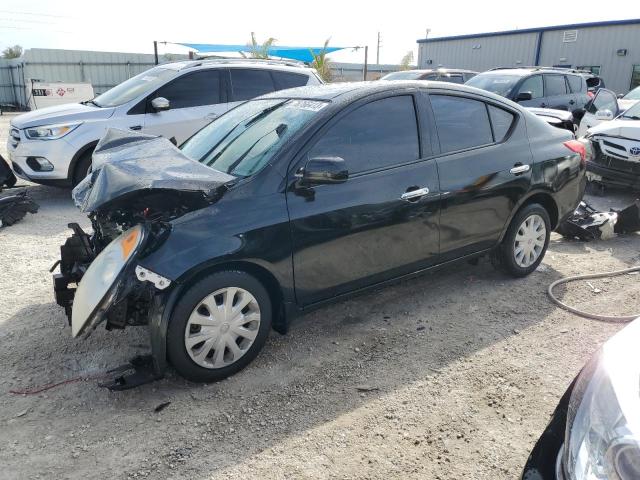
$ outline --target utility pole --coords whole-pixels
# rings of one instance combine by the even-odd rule
[[[366,81],[367,80],[368,66],[368,46],[365,46],[364,49],[364,61],[363,76],[363,80]]]
[[[153,42],[154,46],[154,57],[155,65],[158,65],[159,63],[158,52],[158,48],[157,44],[158,42],[154,40]]]
[[[377,45],[376,60],[376,64],[379,65],[380,63],[380,56],[381,40],[381,36],[380,32],[378,32],[377,37]]]

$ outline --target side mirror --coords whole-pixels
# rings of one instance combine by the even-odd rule
[[[524,92],[519,92],[516,98],[516,102],[523,101],[528,101],[533,99],[533,95],[531,91],[522,91]]]
[[[301,183],[306,186],[311,185],[332,184],[345,182],[349,176],[345,160],[339,157],[316,157],[309,160],[297,175],[301,179]]]
[[[613,119],[613,114],[610,109],[605,109],[603,110],[598,110],[596,113],[596,118],[599,120],[609,120]]]
[[[151,105],[155,112],[165,111],[170,109],[170,104],[169,100],[163,97],[156,97],[158,98],[154,98],[151,102]]]

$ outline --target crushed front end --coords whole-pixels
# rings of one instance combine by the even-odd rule
[[[227,189],[227,185],[234,177],[213,170],[186,157],[166,139],[110,130],[96,148],[93,158],[92,173],[73,190],[73,198],[77,206],[88,214],[93,232],[86,232],[76,223],[69,225],[73,233],[61,247],[61,258],[52,268],[52,273],[59,265],[59,272],[53,275],[56,302],[65,309],[73,337],[89,335],[99,324],[104,323],[107,330],[143,325],[151,326],[152,354],[149,359],[133,361],[134,381],[122,376],[110,388],[125,389],[160,377],[164,374],[165,356],[164,333],[152,330],[162,328],[164,311],[171,293],[173,280],[159,275],[139,265],[139,261],[158,248],[171,233],[172,220],[216,202]]]
[[[587,164],[587,176],[590,181],[599,183],[605,186],[625,188],[631,188],[635,190],[640,190],[640,140],[636,138],[637,134],[624,136],[602,129],[586,136],[591,140],[594,154],[592,158]],[[632,131],[628,128],[622,133],[629,133]],[[637,132],[640,133],[640,127]]]

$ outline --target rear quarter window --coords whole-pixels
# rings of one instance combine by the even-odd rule
[[[492,105],[488,105],[489,113],[493,130],[494,138],[496,142],[500,142],[504,140],[508,133],[516,117],[510,112],[498,107]]]

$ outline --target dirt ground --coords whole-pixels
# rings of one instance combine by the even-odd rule
[[[553,306],[545,294],[548,283],[565,275],[619,269],[640,263],[639,234],[588,243],[567,241],[555,234],[542,266],[528,278],[515,280],[495,271],[487,260],[405,282],[318,311],[297,321],[285,337],[273,332],[263,352],[249,368],[222,383],[202,385],[188,383],[171,371],[166,379],[127,392],[112,393],[98,386],[96,380],[70,383],[33,396],[13,395],[8,390],[30,388],[77,377],[97,374],[147,350],[146,330],[130,328],[123,332],[107,332],[100,328],[86,341],[72,339],[63,311],[54,303],[49,268],[57,258],[70,221],[89,224],[72,205],[68,190],[33,185],[30,190],[41,206],[41,211],[0,233],[0,478],[148,478],[159,479],[322,478],[517,479],[532,447],[568,384],[591,354],[621,326],[581,319]],[[564,298],[593,312],[632,313],[640,310],[640,276],[625,276],[596,282],[575,284],[564,291]],[[4,153],[7,115],[0,117],[0,153]],[[601,202],[627,202],[627,197],[597,199]],[[153,410],[164,402],[172,402],[158,413]]]

